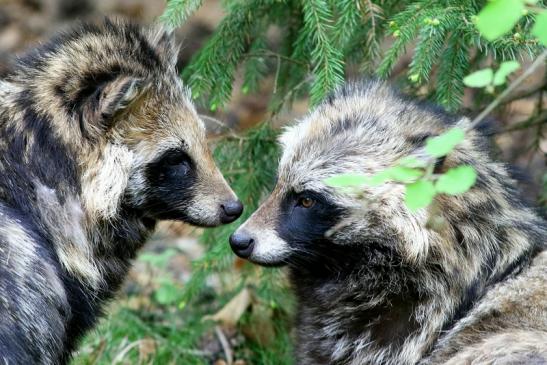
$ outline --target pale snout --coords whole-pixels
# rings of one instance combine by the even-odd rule
[[[257,228],[245,224],[231,235],[229,239],[230,245],[234,253],[241,258],[248,260],[256,264],[267,266],[279,266],[285,264],[287,259],[291,255],[291,250],[287,242],[280,238],[275,231],[266,227]]]

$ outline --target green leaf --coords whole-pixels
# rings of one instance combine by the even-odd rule
[[[452,195],[456,195],[461,194],[469,190],[475,183],[477,176],[476,171],[470,166],[462,165],[448,170],[445,174],[441,175],[437,181],[435,188],[436,188],[437,192]]]
[[[355,187],[365,185],[370,179],[370,177],[362,174],[355,174],[350,173],[346,174],[341,174],[330,177],[325,179],[325,183],[329,186],[336,188],[345,187]]]
[[[524,4],[522,0],[493,0],[486,5],[477,16],[476,25],[482,36],[488,40],[492,41],[508,32],[512,29],[523,14]]]
[[[485,87],[492,83],[494,77],[493,70],[490,68],[485,69],[474,72],[467,76],[463,80],[464,84],[469,87],[480,88]]]
[[[532,35],[533,35],[538,38],[541,43],[546,46],[547,46],[547,11],[542,12],[536,16],[536,20],[534,25],[531,31]]]
[[[175,303],[180,298],[179,288],[169,279],[163,279],[160,286],[155,292],[154,295],[155,300],[159,303],[163,305],[167,305]]]
[[[440,135],[426,140],[426,144],[425,149],[427,153],[433,157],[441,157],[446,155],[452,151],[465,137],[465,133],[463,129],[455,127],[451,129],[444,133]]]
[[[508,75],[520,68],[520,66],[519,62],[515,61],[505,61],[507,62],[502,62],[499,68],[496,72],[494,76],[493,83],[493,85],[497,86],[502,85],[506,82],[506,79]]]
[[[414,181],[423,175],[423,171],[418,169],[401,166],[396,166],[388,170],[391,178],[396,181],[405,183],[409,183]]]
[[[407,206],[411,211],[415,211],[419,209],[427,207],[432,201],[436,193],[434,186],[432,182],[427,180],[420,180],[406,186],[406,190],[405,197],[405,202]]]
[[[165,267],[172,256],[173,257],[176,253],[176,251],[172,249],[168,249],[159,254],[153,253],[149,253],[147,252],[143,253],[139,256],[139,260],[143,262],[149,263],[151,265],[158,267]]]

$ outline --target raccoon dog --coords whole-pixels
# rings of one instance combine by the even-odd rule
[[[296,356],[299,364],[392,364],[547,364],[547,272],[546,225],[521,199],[505,166],[489,158],[485,137],[477,130],[470,131],[467,139],[435,167],[439,173],[460,164],[472,165],[478,173],[477,185],[461,196],[437,196],[435,204],[445,223],[438,231],[427,228],[428,208],[411,213],[404,203],[404,186],[395,183],[363,188],[362,195],[368,203],[363,210],[361,198],[336,191],[325,184],[325,179],[337,174],[355,172],[373,174],[386,169],[405,156],[424,156],[424,142],[427,137],[440,134],[452,126],[466,127],[470,122],[465,118],[456,118],[434,108],[403,98],[380,81],[346,86],[319,106],[303,120],[285,131],[280,138],[283,151],[279,166],[277,185],[267,200],[229,239],[235,254],[261,265],[287,265],[298,301]]]
[[[214,226],[234,221],[241,213],[242,206],[217,169],[207,146],[204,127],[175,71],[177,51],[170,33],[161,30],[145,29],[122,21],[106,20],[99,24],[82,25],[57,37],[20,58],[7,78],[0,83],[0,364],[66,364],[80,336],[93,325],[105,301],[111,298],[119,287],[136,253],[160,219],[176,219],[200,226]]]

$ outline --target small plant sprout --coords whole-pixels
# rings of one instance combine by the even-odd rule
[[[535,17],[535,22],[533,27],[530,32],[532,36],[538,38],[536,42],[544,46],[547,45],[547,9],[535,6],[538,1],[532,0],[492,0],[486,5],[474,19],[477,28],[481,36],[485,38],[489,41],[493,41],[512,30],[523,16],[528,16],[531,12]],[[520,64],[515,60],[502,62],[495,73],[492,68],[487,68],[473,72],[464,78],[463,81],[466,86],[474,88],[485,88],[488,93],[494,93],[495,86],[499,86],[506,83],[507,76],[520,68]],[[517,40],[523,39],[521,33],[515,32],[512,37]]]
[[[487,92],[493,93],[495,86],[499,86],[505,84],[509,75],[520,68],[520,64],[516,61],[505,61],[507,62],[502,62],[495,73],[492,68],[488,68],[477,71],[467,76],[463,80],[465,85],[469,87],[478,88],[486,88]]]

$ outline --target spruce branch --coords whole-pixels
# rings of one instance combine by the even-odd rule
[[[167,25],[173,29],[178,27],[182,25],[202,4],[203,0],[167,0],[167,4],[163,13],[160,17],[160,21]]]
[[[365,34],[361,34],[361,43],[360,41],[361,55],[362,59],[360,69],[362,72],[371,73],[376,63],[379,58],[380,52],[381,31],[380,26],[384,20],[383,11],[381,7],[375,4],[370,0],[365,0],[360,3],[360,8],[364,15],[364,19],[368,24],[369,26]],[[385,9],[387,12],[387,3]]]
[[[335,3],[339,15],[334,27],[333,40],[342,47],[347,43],[359,24],[360,16],[360,11],[358,5],[359,5],[357,0],[341,0]]]
[[[420,2],[410,5],[403,11],[394,16],[389,22],[391,34],[395,37],[395,41],[386,53],[377,71],[377,75],[384,79],[388,77],[396,62],[406,49],[406,45],[412,41],[415,37],[423,23],[423,19],[427,16],[429,16],[428,11],[430,11],[430,1]]]
[[[251,43],[251,35],[254,26],[273,4],[270,0],[254,0],[245,2],[235,3],[231,6],[229,14],[222,21],[212,37],[201,51],[195,57],[183,73],[183,77],[187,80],[195,98],[210,94],[210,105],[213,110],[225,104],[229,99],[231,95],[235,71],[241,58]]]
[[[440,62],[437,74],[435,97],[436,101],[450,111],[454,111],[460,106],[464,93],[464,88],[463,79],[467,74],[469,67],[469,50],[463,33],[459,31],[455,31],[449,37],[444,55],[440,60]]]
[[[258,91],[260,81],[264,76],[268,68],[265,61],[266,55],[268,53],[266,41],[264,35],[260,35],[252,42],[250,49],[245,58],[247,59],[244,65],[244,71],[243,92],[246,93]]]
[[[323,0],[303,0],[304,26],[302,31],[304,36],[312,41],[311,59],[313,66],[313,72],[316,77],[312,84],[310,92],[311,103],[316,104],[339,85],[343,83],[344,79],[344,65],[343,56],[341,52],[334,44],[332,37],[332,24],[333,20],[332,11],[327,1]]]
[[[447,23],[449,16],[446,12],[439,12],[438,16],[424,19],[426,25],[421,28],[419,33],[419,37],[412,60],[409,66],[409,78],[415,83],[425,83],[429,82],[429,76],[434,64],[438,62],[445,45],[445,38],[448,30]]]
[[[310,56],[310,44],[305,37],[301,29],[303,26],[303,15],[299,0],[293,0],[292,16],[288,18],[286,16],[281,23],[285,35],[277,53],[284,62],[281,62],[278,74],[276,77],[277,83],[277,92],[273,94],[269,109],[274,115],[280,111],[283,107],[290,107],[290,105],[299,95],[305,95],[307,89],[310,81],[309,77],[311,73]]]

